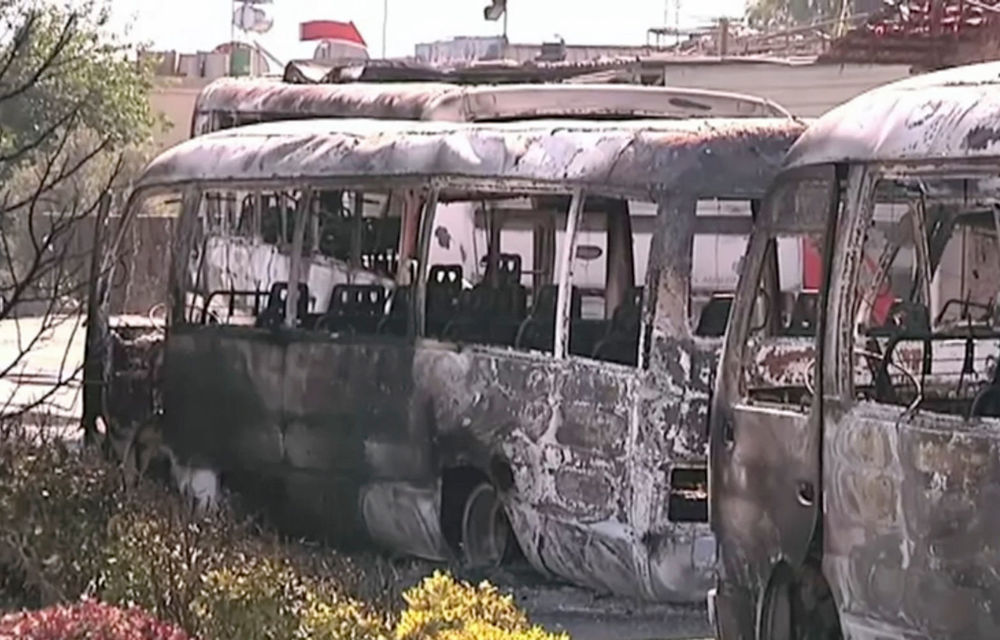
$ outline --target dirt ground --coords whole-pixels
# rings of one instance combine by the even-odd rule
[[[616,597],[599,595],[587,590],[546,580],[525,565],[516,566],[477,576],[459,576],[468,580],[487,579],[512,594],[534,621],[552,630],[566,631],[576,640],[662,640],[707,638],[711,635],[705,607],[643,603]],[[54,383],[64,380],[82,364],[85,328],[77,317],[61,318],[54,328],[43,335],[29,355],[13,367],[10,374],[0,378],[0,415],[34,403],[49,393]],[[38,407],[32,411],[33,421],[41,428],[59,433],[68,440],[79,439],[78,422],[81,410],[81,388],[78,380],[73,380],[51,395]],[[0,371],[6,370],[17,358],[21,348],[37,335],[42,325],[37,318],[0,321]],[[439,567],[415,561],[412,565],[413,581]]]

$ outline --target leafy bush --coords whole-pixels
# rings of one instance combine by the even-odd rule
[[[122,514],[114,518],[101,581],[101,596],[109,601],[141,605],[164,619],[175,621],[205,640],[240,637],[249,639],[294,638],[329,640],[388,637],[386,615],[347,595],[336,571],[318,572],[323,563],[307,563],[274,538],[236,521],[233,515],[223,513],[197,518],[161,508],[156,517],[150,517],[149,509]]]
[[[211,571],[204,576],[202,589],[192,604],[199,634],[206,640],[238,637],[248,640],[282,640],[293,637],[298,629],[306,595],[304,586],[298,576],[286,566],[269,558],[256,558],[248,557],[240,564]]]
[[[89,600],[69,606],[57,606],[35,611],[13,614],[0,618],[0,638],[16,638],[26,640],[188,640],[188,636],[178,628],[159,621],[137,608],[123,609]]]
[[[516,606],[511,596],[501,594],[496,587],[485,582],[475,587],[463,582],[457,582],[446,574],[436,572],[416,587],[406,592],[403,597],[407,605],[396,628],[396,640],[557,640],[568,636],[550,634],[538,627],[530,624],[524,612]]]
[[[72,451],[60,441],[35,443],[24,435],[0,434],[0,533],[0,602],[14,608],[44,606],[67,600],[75,600],[91,588],[94,579],[100,572],[108,518],[116,509],[121,496],[120,487],[114,474],[107,472],[107,465],[94,456]]]
[[[389,637],[386,620],[358,601],[344,596],[333,585],[302,576],[289,562],[270,558],[246,557],[238,564],[209,572],[204,579],[204,588],[193,604],[199,636],[206,640],[238,637],[253,640],[297,638],[312,640],[372,640]]]
[[[307,595],[299,632],[300,637],[312,640],[382,640],[390,637],[389,624],[386,614],[379,614],[357,600],[332,592],[322,595],[315,591],[310,591]]]
[[[100,596],[107,601],[141,606],[160,618],[172,621],[190,630],[196,626],[191,604],[201,591],[203,575],[224,561],[224,531],[220,530],[219,518],[196,518],[178,509],[173,495],[148,489],[145,495],[150,502],[140,508],[130,504],[108,522],[109,538],[103,552],[103,562],[98,589]]]
[[[143,636],[146,621],[163,620],[203,640],[563,640],[531,624],[511,598],[485,582],[475,587],[437,572],[398,597],[404,580],[386,560],[353,559],[332,551],[288,543],[228,510],[205,516],[195,516],[173,492],[147,482],[125,492],[115,467],[85,452],[71,451],[63,445],[6,437],[0,432],[0,541],[15,540],[17,545],[0,542],[0,607],[27,608],[78,600],[82,595],[129,608],[121,610],[92,603],[34,614],[21,614],[20,621],[70,615],[139,631],[128,637],[181,639],[185,636]],[[114,640],[121,637],[100,631],[86,637]],[[28,638],[74,637],[64,634]]]

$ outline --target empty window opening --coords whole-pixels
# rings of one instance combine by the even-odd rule
[[[748,254],[748,279],[752,278],[753,303],[747,323],[741,370],[742,391],[749,401],[805,411],[809,405],[816,389],[816,339],[820,318],[820,291],[823,281],[825,237],[832,207],[839,203],[839,186],[831,168],[803,170],[777,186],[762,209],[762,217],[756,222],[759,232]]]
[[[670,490],[668,508],[668,520],[675,522],[708,522],[708,490],[707,467],[674,467],[670,474]]]
[[[1000,377],[996,363],[1000,354],[1000,327],[997,302],[1000,285],[1000,203],[995,179],[901,178],[881,180],[875,192],[871,218],[867,225],[853,291],[854,315],[853,381],[855,397],[880,403],[968,417],[1000,417]]]
[[[378,193],[336,189],[268,189],[208,191],[202,194],[197,214],[199,221],[186,241],[189,245],[188,321],[263,327],[287,326],[349,334],[389,332],[405,334],[408,327],[408,291],[397,291],[396,280],[400,273],[403,211],[409,209],[411,217],[420,215],[421,197],[410,192]],[[293,269],[298,269],[294,318],[288,320],[288,286]],[[412,238],[411,256],[415,254],[415,233]]]
[[[553,353],[555,339],[559,265],[565,254],[569,196],[506,196],[477,200],[453,200],[439,204],[432,227],[426,288],[425,332],[428,337],[461,343],[503,346],[519,350]],[[644,278],[655,208],[650,207],[639,223],[630,214],[630,202],[588,196],[577,223],[570,284],[568,351],[570,355],[634,365],[637,359],[642,288],[635,285]]]
[[[689,310],[691,326],[694,334],[701,337],[720,337],[724,335],[728,322],[733,296],[742,266],[752,222],[750,200],[700,200],[697,204],[696,231],[693,238],[691,260],[691,280]]]

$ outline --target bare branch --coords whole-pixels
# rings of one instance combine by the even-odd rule
[[[30,12],[27,17],[24,24],[16,30],[13,40],[5,56],[0,69],[0,83],[9,71],[12,64],[23,52],[24,46],[30,41],[30,37],[34,30],[39,18],[38,12]]]
[[[10,153],[0,155],[0,163],[11,163],[22,158],[38,148],[55,133],[55,131],[64,126],[69,124],[79,113],[79,105],[75,105],[74,108],[55,121],[33,140],[21,146]]]
[[[70,167],[62,172],[47,184],[41,185],[37,191],[39,196],[43,194],[51,191],[75,175],[80,169],[109,148],[112,142],[110,138],[105,138],[102,142]],[[22,208],[31,203],[31,196],[24,199],[13,204],[8,204],[4,209],[0,209],[0,214],[4,214]]]
[[[22,94],[38,84],[46,73],[53,68],[63,51],[69,44],[76,33],[76,26],[80,15],[72,12],[67,18],[57,41],[46,57],[34,72],[23,83],[11,90],[0,95],[0,103],[7,101]]]
[[[29,403],[18,408],[12,411],[8,410],[9,406],[0,412],[0,422],[14,421],[28,414],[45,405],[60,391],[73,382],[78,380],[83,370],[82,364],[75,368],[69,376],[62,376],[54,383],[40,396]]]

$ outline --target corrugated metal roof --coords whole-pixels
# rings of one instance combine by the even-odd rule
[[[906,79],[868,92],[832,110],[812,124],[790,151],[787,162],[789,167],[844,161],[903,161],[965,159],[1000,156],[1000,63],[992,62],[947,70]]]
[[[761,195],[804,125],[789,119],[705,119],[615,122],[575,121],[539,121],[498,124],[467,124],[343,119],[280,122],[231,129],[189,140],[161,155],[150,164],[138,181],[139,188],[202,181],[255,181],[336,178],[367,180],[401,178],[421,180],[440,177],[511,181],[552,189],[582,186],[605,194],[644,195],[653,190],[674,190],[704,197],[755,197]]]

